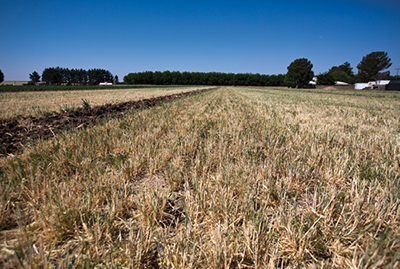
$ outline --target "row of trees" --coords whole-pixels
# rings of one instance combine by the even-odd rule
[[[317,76],[319,84],[328,85],[333,85],[336,81],[340,81],[352,84],[356,82],[367,82],[372,80],[393,79],[395,78],[390,75],[390,71],[382,72],[380,71],[387,69],[392,65],[391,60],[386,52],[373,52],[363,57],[362,61],[357,65],[358,73],[355,75],[351,68],[350,63],[346,62],[341,65],[337,66],[333,66],[328,72],[322,73]]]
[[[194,72],[183,72],[173,71],[155,72],[149,71],[129,74],[124,77],[124,82],[128,84],[147,84],[170,85],[227,85],[250,86],[278,86],[303,87],[308,84],[314,78],[313,65],[308,59],[304,58],[294,60],[287,68],[288,72],[284,75],[275,75],[245,74],[222,73],[212,72],[208,73]],[[334,66],[327,72],[317,75],[317,83],[323,85],[332,85],[339,81],[353,84],[356,82],[367,82],[371,80],[386,79],[390,79],[390,72],[380,72],[392,66],[391,61],[386,52],[373,52],[363,57],[357,67],[359,71],[357,75],[355,75],[349,61],[338,66]]]
[[[154,72],[150,71],[135,73],[130,73],[124,77],[124,82],[128,84],[146,84],[169,85],[227,85],[250,86],[278,86],[301,87],[308,84],[314,78],[313,65],[307,58],[301,58],[295,60],[287,67],[288,71],[286,75],[281,74],[277,75],[265,75],[245,73],[233,74],[234,73],[202,72],[192,72],[166,71],[162,72],[158,71]],[[367,82],[371,80],[392,79],[389,71],[383,72],[382,71],[389,68],[392,64],[387,52],[379,51],[365,55],[357,66],[359,74],[355,75],[349,61],[338,66],[334,66],[327,72],[317,75],[317,83],[323,85],[333,85],[335,82],[340,81],[352,84],[356,82]],[[42,74],[42,81],[50,84],[89,85],[97,85],[102,82],[118,83],[118,76],[113,77],[110,71],[102,69],[72,69],[56,67],[51,67],[44,70]],[[35,70],[30,76],[31,83],[36,83],[40,81],[40,76]],[[0,69],[0,83],[4,81],[4,74]]]
[[[332,85],[339,81],[353,84],[356,82],[367,82],[373,80],[390,79],[395,78],[390,76],[390,71],[380,72],[388,68],[392,65],[391,60],[388,56],[387,52],[379,51],[377,52],[373,52],[363,57],[361,61],[357,66],[358,74],[355,75],[349,62],[346,62],[338,66],[334,66],[327,72],[317,75],[317,83],[321,85]],[[290,87],[301,87],[308,84],[314,78],[314,73],[312,70],[313,65],[307,58],[301,58],[295,60],[287,67],[288,71],[285,77],[285,84]]]
[[[240,73],[238,74],[229,73],[209,72],[208,73],[200,72],[192,72],[166,71],[162,72],[158,71],[154,72],[150,71],[146,71],[147,72],[130,73],[124,77],[124,82],[128,84],[145,84],[168,85],[227,85],[250,86],[285,86],[284,81],[285,75],[281,74],[277,75],[265,75],[245,73],[247,74]]]
[[[62,84],[73,85],[97,85],[102,82],[114,82],[114,78],[111,72],[107,70],[101,69],[91,69],[87,70],[81,69],[72,69],[56,67],[45,68],[42,74],[42,81],[49,84],[58,85]],[[35,83],[40,81],[40,76],[35,70],[30,76],[31,82]],[[115,79],[119,79],[116,76]]]
[[[341,65],[337,66],[333,66],[328,72],[322,73],[317,76],[319,84],[328,85],[333,85],[336,81],[340,81],[345,82],[351,84],[358,82],[366,82],[374,80],[395,79],[395,77],[390,76],[390,71],[383,72],[383,70],[388,69],[392,65],[391,60],[388,56],[387,52],[377,51],[378,52],[373,52],[364,56],[357,66],[358,72],[355,76],[350,63],[346,62]]]

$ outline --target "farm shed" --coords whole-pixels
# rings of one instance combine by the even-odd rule
[[[365,88],[370,87],[369,83],[355,83],[354,88],[354,89],[359,90],[361,90]]]
[[[386,86],[386,90],[391,91],[400,91],[400,80],[398,79],[394,80],[391,80]]]
[[[390,80],[377,80],[376,85],[379,86],[384,86],[390,83]]]

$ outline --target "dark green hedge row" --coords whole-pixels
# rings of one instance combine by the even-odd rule
[[[247,74],[239,73],[240,74],[211,72],[206,73],[200,72],[192,72],[166,71],[162,72],[158,71],[154,72],[150,71],[146,71],[146,72],[130,73],[124,77],[124,82],[127,84],[145,84],[168,85],[223,85],[246,86],[285,86],[284,81],[285,75],[280,74],[278,75],[266,75],[245,73]]]
[[[81,69],[71,69],[58,67],[54,68],[55,67],[45,68],[42,74],[42,81],[51,84],[61,84],[65,83],[71,85],[71,84],[92,85],[98,85],[102,82],[114,82],[114,78],[111,72],[107,70],[101,69],[91,69],[87,70]]]

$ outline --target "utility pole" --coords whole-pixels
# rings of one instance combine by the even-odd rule
[[[400,68],[396,68],[395,70],[397,71],[396,76],[397,79],[398,77],[398,75]]]

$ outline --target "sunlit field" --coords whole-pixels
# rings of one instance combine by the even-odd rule
[[[112,103],[131,101],[185,92],[201,89],[207,87],[178,87],[174,88],[168,87],[134,88],[130,89],[116,87],[112,89],[76,90],[56,91],[33,91],[11,92],[0,92],[0,120],[8,119],[16,117],[26,117],[30,116],[37,117],[49,114],[53,112],[64,112],[82,107],[83,100],[88,101],[91,106],[97,106]]]
[[[0,158],[0,267],[7,268],[248,268],[400,268],[400,92],[333,91],[235,87],[218,89],[129,113],[122,118],[102,122],[89,128],[69,131],[27,147],[22,154]],[[82,98],[95,102],[95,96]]]

